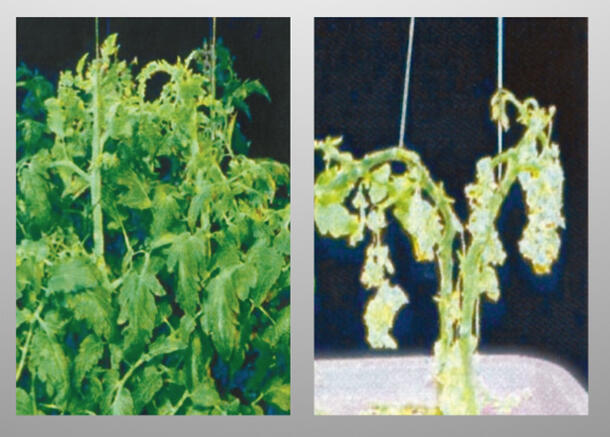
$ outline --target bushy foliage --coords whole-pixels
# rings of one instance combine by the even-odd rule
[[[254,93],[269,97],[261,82],[238,79],[230,53],[221,43],[195,50],[185,60],[151,62],[134,75],[135,66],[119,59],[115,35],[110,35],[92,62],[83,55],[74,71],[61,71],[56,90],[46,79],[22,66],[17,71],[18,91],[24,94],[17,116],[17,414],[263,414],[288,412],[290,403],[289,358],[289,259],[290,245],[289,167],[269,159],[247,158],[247,144],[236,121],[238,110],[249,114],[246,98]],[[167,79],[157,95],[146,87],[150,77],[162,73]]]

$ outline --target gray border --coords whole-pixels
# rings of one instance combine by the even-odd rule
[[[610,329],[610,319],[605,313],[610,306],[610,299],[603,275],[604,268],[608,270],[608,256],[603,250],[610,244],[609,231],[604,225],[610,221],[609,181],[604,164],[610,164],[610,148],[607,144],[605,108],[610,107],[608,48],[610,30],[608,9],[599,0],[559,1],[512,0],[509,4],[492,5],[482,0],[444,2],[439,0],[415,1],[316,0],[308,2],[291,2],[234,0],[212,4],[198,0],[145,1],[105,0],[96,2],[57,0],[10,0],[2,3],[0,34],[2,42],[2,58],[8,62],[1,74],[2,121],[5,140],[0,164],[3,180],[2,211],[2,277],[8,286],[0,296],[0,317],[3,333],[1,366],[2,418],[0,427],[5,435],[97,436],[138,434],[155,435],[179,434],[188,435],[236,435],[289,436],[332,435],[367,436],[379,434],[444,435],[604,435],[610,428],[607,418],[610,405],[610,379],[604,371],[609,368],[610,348],[607,333]],[[16,418],[13,376],[14,368],[14,336],[15,230],[15,148],[15,75],[11,60],[15,59],[15,16],[78,16],[109,15],[116,16],[291,16],[291,77],[292,251],[292,415],[288,417],[90,417],[60,418],[56,417]],[[589,119],[590,255],[589,259],[590,333],[590,415],[586,417],[475,417],[426,418],[388,417],[313,417],[313,155],[311,145],[313,131],[313,16],[419,16],[589,16],[589,22]]]

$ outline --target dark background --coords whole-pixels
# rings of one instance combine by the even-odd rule
[[[563,364],[588,387],[587,263],[587,157],[588,153],[587,122],[587,19],[525,19],[504,19],[504,85],[520,99],[533,95],[542,106],[556,105],[553,140],[559,143],[566,177],[564,192],[566,228],[561,234],[560,256],[549,275],[536,276],[517,249],[526,220],[523,198],[518,184],[509,193],[497,223],[508,258],[498,270],[502,298],[496,303],[482,301],[480,349],[484,352],[519,352],[540,356]],[[455,208],[462,221],[468,216],[463,188],[473,180],[476,160],[497,152],[496,126],[490,121],[489,102],[497,86],[496,19],[416,19],[414,37],[406,134],[406,145],[419,153],[435,180],[443,181],[448,194],[456,200]],[[398,139],[409,23],[409,19],[315,19],[315,137],[321,139],[328,135],[344,135],[344,147],[358,157],[368,152],[396,144]],[[410,242],[391,217],[386,237],[397,272],[392,279],[407,291],[410,301],[398,314],[393,333],[399,344],[398,352],[371,351],[366,344],[362,317],[369,294],[358,281],[368,239],[353,249],[345,241],[315,236],[315,356],[403,353],[430,353],[438,334],[438,314],[432,297],[437,291],[437,278],[434,263],[418,263],[413,260]],[[513,145],[521,133],[512,119],[512,128],[504,137],[504,148]],[[316,155],[316,171],[321,170],[321,158]]]
[[[238,121],[247,139],[252,141],[249,155],[256,157],[270,157],[289,164],[290,145],[290,23],[288,18],[218,18],[216,33],[234,57],[234,69],[241,79],[259,79],[269,92],[271,104],[263,96],[255,95],[248,99],[252,120],[248,120],[244,114],[239,114]],[[99,18],[100,44],[109,34],[118,33],[119,57],[128,61],[137,56],[139,62],[132,71],[136,74],[150,60],[164,59],[173,63],[179,55],[183,60],[193,49],[200,48],[204,39],[210,40],[212,23],[211,18]],[[95,40],[94,18],[17,18],[17,65],[23,62],[31,69],[36,69],[55,84],[60,71],[67,69],[74,70],[77,62],[84,53],[94,54]],[[162,75],[158,75],[159,84],[154,83],[155,77],[151,81],[151,86],[162,86]]]

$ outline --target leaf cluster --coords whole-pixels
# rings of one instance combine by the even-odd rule
[[[56,89],[41,76],[23,66],[18,69],[18,87],[25,94],[17,116],[17,414],[263,414],[288,412],[290,403],[289,356],[290,335],[289,270],[290,235],[289,172],[287,166],[269,159],[250,159],[237,120],[238,111],[248,111],[246,100],[253,92],[269,97],[261,82],[238,79],[227,47],[206,45],[172,64],[163,60],[148,63],[135,75],[135,64],[119,59],[115,34],[102,44],[99,57],[89,61],[86,53],[73,71],[62,71]],[[148,89],[149,79],[160,73],[168,79],[158,90]]]

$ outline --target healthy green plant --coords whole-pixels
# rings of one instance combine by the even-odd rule
[[[438,405],[443,414],[479,414],[486,395],[477,383],[472,361],[479,341],[479,302],[482,296],[497,302],[500,292],[496,269],[507,258],[494,223],[512,185],[518,181],[525,193],[528,221],[519,244],[520,252],[538,274],[548,273],[559,252],[560,241],[558,230],[565,226],[562,210],[563,175],[558,146],[550,141],[554,108],[541,108],[533,97],[520,102],[510,91],[500,90],[491,99],[491,118],[507,130],[510,125],[506,107],[511,103],[518,113],[517,122],[524,127],[523,135],[516,145],[494,156],[481,158],[476,165],[476,181],[465,188],[470,211],[468,221],[462,224],[451,205],[455,202],[446,194],[442,183],[436,183],[415,151],[394,147],[372,152],[359,159],[339,150],[341,138],[329,138],[315,142],[315,149],[321,153],[326,167],[315,181],[315,222],[320,233],[335,238],[347,238],[352,247],[364,240],[366,231],[370,233],[365,262],[360,279],[365,288],[376,290],[367,303],[363,318],[367,331],[367,341],[373,348],[396,348],[397,344],[390,332],[399,309],[409,301],[401,286],[392,284],[390,277],[394,272],[388,246],[383,243],[383,232],[387,225],[387,214],[391,213],[410,238],[417,261],[436,261],[440,287],[435,298],[439,315],[439,337],[434,346]],[[401,173],[392,172],[391,162],[403,163],[406,169]]]
[[[74,70],[61,72],[56,90],[46,79],[22,66],[17,69],[17,86],[24,98],[17,116],[17,271],[16,384],[17,414],[270,414],[290,411],[289,349],[290,337],[289,275],[289,167],[269,159],[247,158],[247,144],[236,121],[238,109],[249,115],[246,98],[254,92],[270,98],[260,81],[238,79],[230,53],[221,43],[207,44],[172,64],[165,61],[150,62],[134,77],[133,65],[119,59],[115,33],[107,38],[91,62],[85,53]],[[147,86],[150,77],[160,73],[167,79],[156,98]]]

